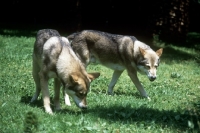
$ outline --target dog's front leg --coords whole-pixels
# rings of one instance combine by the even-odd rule
[[[59,102],[60,98],[60,91],[61,83],[59,79],[58,78],[54,78],[54,96],[55,94],[54,99],[54,104],[55,110],[60,110],[61,109],[60,104],[60,100]]]
[[[42,71],[40,72],[39,72],[41,87],[43,100],[45,111],[50,114],[54,114],[53,113],[50,106],[50,98],[48,86],[48,79],[44,74]]]
[[[65,102],[66,105],[71,106],[71,105],[70,101],[69,96],[65,91],[65,87],[63,87],[63,94]]]
[[[112,76],[112,79],[108,87],[108,92],[107,90],[108,95],[113,95],[113,89],[116,83],[123,71],[114,70],[114,72]]]
[[[134,84],[139,92],[140,92],[141,96],[146,97],[144,98],[150,99],[147,94],[145,90],[141,84],[139,80],[137,75],[137,71],[133,69],[132,70],[128,70],[128,74]]]

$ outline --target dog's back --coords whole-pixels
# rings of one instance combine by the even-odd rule
[[[86,67],[90,62],[92,62],[99,63],[112,69],[116,69],[115,64],[118,64],[119,68],[120,69],[124,69],[124,65],[125,63],[130,64],[132,60],[137,60],[133,58],[137,57],[133,55],[135,51],[139,51],[138,47],[136,50],[134,43],[139,40],[133,36],[126,36],[122,35],[112,34],[106,32],[102,32],[93,30],[83,30],[85,31],[74,33],[72,34],[67,37],[71,43],[72,47],[74,51],[81,60]],[[147,49],[150,49],[150,47],[144,43],[140,43],[140,47]]]
[[[108,43],[117,43],[117,46],[119,42],[117,41],[123,38],[125,36],[123,35],[112,34],[110,33],[104,32],[93,30],[84,30],[80,32],[77,32],[73,33],[68,36],[67,37],[69,41],[76,41],[84,39],[90,41],[96,41],[101,39],[105,39],[104,41],[106,40],[110,42]],[[133,42],[137,40],[137,38],[133,36],[126,36],[131,38]]]

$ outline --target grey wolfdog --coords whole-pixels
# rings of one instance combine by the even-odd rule
[[[146,92],[138,79],[137,72],[139,72],[142,74],[146,74],[150,81],[154,81],[156,78],[156,72],[160,62],[160,57],[162,53],[163,49],[161,48],[155,52],[149,46],[138,40],[133,36],[129,36],[112,34],[104,32],[92,30],[83,30],[83,31],[72,34],[67,37],[71,43],[72,48],[77,56],[81,61],[86,68],[89,63],[95,62],[93,63],[98,63],[103,65],[114,70],[113,76],[111,81],[108,87],[108,94],[113,94],[113,89],[118,79],[124,70],[126,69],[130,78],[135,85],[138,90],[143,97],[149,98]]]
[[[35,95],[32,97],[31,102],[34,102],[38,97],[42,90],[42,94],[45,111],[50,114],[53,114],[52,110],[50,106],[50,99],[48,85],[48,81],[50,78],[54,78],[54,91],[55,95],[54,98],[54,102],[55,110],[60,110],[60,104],[59,100],[60,90],[61,85],[63,85],[65,96],[65,102],[68,102],[70,104],[68,97],[69,94],[73,99],[77,106],[81,108],[87,108],[86,97],[90,86],[90,82],[95,79],[101,74],[97,73],[87,73],[85,69],[82,64],[73,51],[71,47],[67,38],[60,36],[56,30],[48,29],[39,30],[37,34],[33,52],[33,68],[32,73],[34,81],[35,81],[36,89]]]

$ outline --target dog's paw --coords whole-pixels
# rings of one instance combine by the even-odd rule
[[[58,109],[54,108],[54,112],[57,113],[61,113],[62,111],[61,107],[60,109]]]
[[[51,108],[49,107],[45,107],[45,112],[52,115],[53,113]]]
[[[142,98],[144,98],[150,101],[151,101],[151,98],[148,96],[142,96]]]
[[[47,113],[51,115],[53,115],[52,109],[51,111],[44,111]]]
[[[113,96],[115,94],[112,92],[108,91],[107,94]]]
[[[55,106],[54,109],[56,111],[60,111],[61,109],[61,107],[59,106]]]
[[[32,100],[28,102],[30,103],[28,104],[33,105],[37,103],[37,100]]]
[[[151,99],[148,95],[146,98],[150,101],[151,101]]]
[[[37,96],[34,95],[30,101],[30,103],[34,103],[37,99]]]

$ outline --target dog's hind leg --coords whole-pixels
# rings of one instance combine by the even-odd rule
[[[50,96],[48,86],[48,78],[44,72],[42,71],[39,72],[40,80],[40,81],[42,93],[43,100],[45,111],[50,114],[54,114],[53,113],[50,106]]]
[[[36,62],[33,61],[33,62],[32,66],[33,64],[32,75],[35,83],[36,89],[35,93],[30,102],[32,103],[32,102],[36,101],[41,91],[40,81],[39,74],[39,67]]]
[[[109,94],[107,95],[113,95],[113,89],[116,83],[123,71],[114,70],[112,77],[112,79],[108,87],[107,93]]]
[[[144,98],[150,99],[147,94],[140,82],[137,76],[137,71],[132,69],[131,71],[129,70],[128,69],[128,74],[134,84],[139,92],[140,92],[141,96],[146,97]]]
[[[61,83],[58,78],[54,78],[54,104],[55,110],[60,110],[61,109],[59,99],[60,101],[60,91]]]

